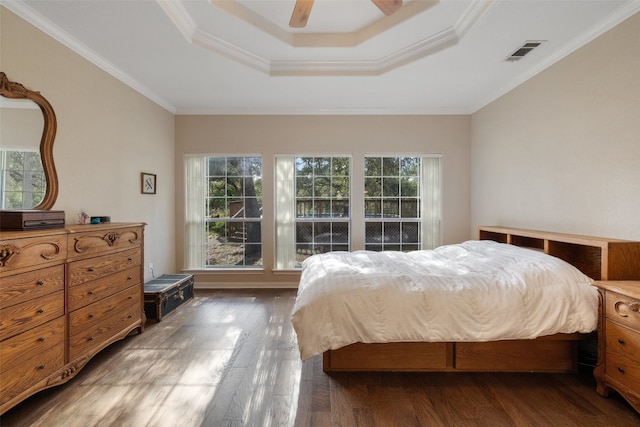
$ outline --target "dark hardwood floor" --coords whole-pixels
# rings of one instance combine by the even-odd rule
[[[100,354],[71,382],[39,393],[7,412],[0,420],[0,426],[136,426],[499,426],[640,426],[640,416],[617,395],[606,399],[596,394],[594,381],[589,373],[557,374],[430,373],[419,374],[393,373],[323,374],[319,356],[303,364],[299,359],[295,335],[290,320],[295,290],[222,290],[218,291],[196,291],[196,298],[158,323],[149,323],[143,335],[133,335],[113,345]]]

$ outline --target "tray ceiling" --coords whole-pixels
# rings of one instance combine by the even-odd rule
[[[288,27],[295,0],[150,0],[132,1],[110,0],[14,0],[3,2],[4,6],[168,110],[178,114],[470,114],[640,10],[640,0],[406,0],[397,12],[386,17],[370,0],[315,0],[306,28]],[[508,56],[528,40],[544,42],[520,61],[507,61]]]

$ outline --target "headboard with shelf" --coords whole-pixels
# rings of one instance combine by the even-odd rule
[[[562,259],[577,267],[585,274],[595,280],[640,280],[640,242],[579,235],[556,233],[495,226],[480,226],[478,230],[478,239],[483,240],[491,240],[539,250]]]

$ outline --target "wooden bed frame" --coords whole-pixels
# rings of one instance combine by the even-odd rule
[[[466,371],[521,372],[575,372],[578,367],[578,346],[580,341],[596,337],[592,334],[558,334],[531,340],[520,340],[481,342],[409,342],[374,344],[357,343],[335,350],[329,350],[323,354],[323,368],[325,372],[340,371]],[[569,262],[594,280],[640,280],[640,242],[501,227],[478,227],[479,240],[490,240],[540,250]]]

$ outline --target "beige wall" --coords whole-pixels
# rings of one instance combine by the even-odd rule
[[[472,203],[472,233],[477,225],[496,224],[628,239],[640,240],[640,14],[637,14],[473,115],[472,120]]]
[[[230,274],[224,273],[199,274],[195,276],[199,283],[220,285],[231,284],[250,286],[260,283],[297,284],[297,274],[273,273],[274,224],[273,201],[273,171],[274,155],[291,153],[308,154],[353,154],[353,171],[362,170],[362,157],[366,154],[400,153],[413,154],[439,153],[443,155],[444,216],[443,239],[445,243],[459,242],[468,238],[470,219],[469,164],[470,120],[469,116],[176,116],[176,205],[178,266],[183,265],[184,216],[182,206],[184,198],[183,161],[185,154],[261,154],[263,158],[263,256],[265,269],[263,273]],[[355,250],[363,241],[363,230],[352,229]],[[356,198],[358,194],[357,188],[363,188],[363,182],[358,182],[354,172],[353,191]],[[353,205],[352,216],[358,215],[358,206]]]
[[[58,131],[54,146],[54,158],[58,172],[60,188],[58,199],[53,208],[66,211],[66,223],[76,223],[78,210],[84,209],[91,215],[110,215],[113,221],[142,221],[147,222],[145,260],[153,262],[156,273],[175,272],[174,163],[174,116],[4,8],[0,7],[0,68],[11,79],[42,93],[52,105],[56,113],[58,124]],[[140,175],[142,171],[158,174],[158,195],[140,195]]]

